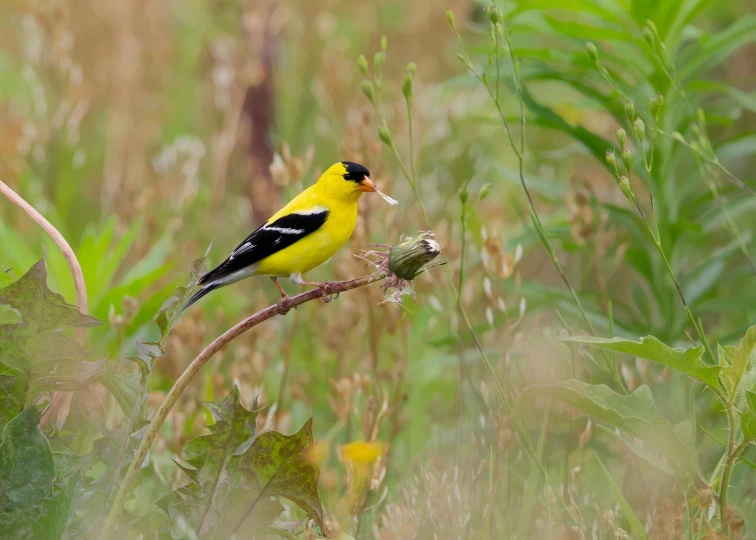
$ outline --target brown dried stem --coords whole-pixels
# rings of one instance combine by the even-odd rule
[[[163,423],[180,396],[192,380],[206,363],[218,352],[232,341],[247,331],[278,314],[285,315],[290,309],[319,298],[326,298],[323,294],[336,294],[367,285],[384,278],[386,273],[378,273],[347,281],[329,282],[325,288],[316,288],[294,296],[288,297],[244,319],[218,337],[201,352],[190,364],[179,377],[155,413],[131,463],[108,514],[108,519],[99,538],[110,538],[117,519],[123,507],[126,497],[139,474],[139,470],[147,455],[152,444],[157,437]]]

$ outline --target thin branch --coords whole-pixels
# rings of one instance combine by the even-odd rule
[[[155,413],[131,463],[108,514],[108,519],[99,538],[110,538],[117,519],[124,505],[126,498],[138,475],[152,444],[157,437],[164,421],[183,392],[206,363],[218,352],[235,339],[252,328],[277,315],[285,315],[289,310],[307,302],[323,297],[324,289],[316,288],[294,296],[288,297],[244,319],[218,337],[203,350],[190,364],[179,377]],[[384,274],[375,274],[351,280],[328,283],[325,293],[336,294],[367,285],[385,278]]]

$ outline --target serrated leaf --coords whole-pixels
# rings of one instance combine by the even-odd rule
[[[323,529],[323,514],[317,490],[319,477],[319,468],[309,459],[309,453],[312,443],[311,418],[297,434],[288,437],[276,432],[269,432],[259,435],[241,458],[240,471],[251,484],[253,492],[257,494],[253,501],[257,501],[270,496],[282,496],[292,501],[301,508]],[[250,508],[255,506],[252,502]]]
[[[58,332],[47,332],[27,341],[26,349],[32,358],[30,382],[30,395],[44,391],[53,391],[57,390],[72,391],[80,390],[92,383],[101,373],[105,367],[106,359],[95,360],[87,353],[73,340]]]
[[[27,393],[27,381],[31,366],[31,360],[27,353],[18,345],[12,342],[0,342],[0,430],[4,428],[9,421],[23,410]]]
[[[55,511],[56,501],[53,497],[53,483],[55,479],[55,470],[52,455],[47,441],[37,426],[41,416],[36,408],[31,407],[15,417],[7,425],[0,436],[0,529],[5,537],[19,540],[50,537],[50,531],[45,528],[50,526],[49,515]]]
[[[697,459],[679,438],[669,421],[663,417],[654,404],[651,391],[647,386],[643,385],[630,395],[620,395],[605,385],[593,385],[573,379],[557,383],[527,388],[522,394],[517,403],[517,411],[521,412],[526,405],[538,396],[543,395],[559,399],[574,406],[595,418],[623,431],[643,439],[649,447],[654,449],[672,468],[682,475],[686,471],[699,475],[699,467]]]
[[[84,327],[100,325],[102,322],[88,315],[80,313],[76,307],[65,302],[62,296],[51,291],[47,285],[47,272],[44,258],[31,267],[29,271],[17,281],[0,290],[0,304],[12,306],[20,313],[24,321],[33,324],[34,330],[39,333],[71,326]]]
[[[204,258],[193,261],[190,272],[190,278],[187,286],[175,289],[173,295],[164,302],[154,318],[154,320],[158,326],[160,331],[161,337],[158,342],[158,346],[162,348],[169,333],[177,321],[183,307],[194,292],[197,281],[201,275],[205,274]]]
[[[565,337],[565,341],[572,341],[632,355],[665,365],[696,378],[714,389],[718,389],[717,382],[721,366],[712,366],[705,364],[701,358],[704,351],[704,347],[698,347],[687,349],[672,349],[653,336],[644,337],[638,342],[616,337],[612,338],[603,338],[586,336]]]
[[[756,440],[756,393],[750,390],[746,390],[745,393],[746,410],[740,413],[741,427],[743,434],[745,440]]]
[[[720,375],[721,380],[724,387],[730,396],[735,395],[737,392],[742,379],[747,370],[756,345],[756,325],[748,329],[739,346],[729,345],[719,347],[719,362],[722,367]]]

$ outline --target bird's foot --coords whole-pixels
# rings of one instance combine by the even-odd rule
[[[337,299],[341,292],[334,292],[333,288],[336,282],[326,281],[318,284],[318,288],[320,289],[322,297],[324,303],[330,303],[333,299]]]
[[[291,297],[287,296],[283,296],[276,304],[277,313],[281,315],[286,315],[290,311],[292,307],[295,309],[298,307],[291,305]]]

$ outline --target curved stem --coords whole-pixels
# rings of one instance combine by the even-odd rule
[[[719,505],[720,503],[720,527],[723,532],[726,528],[725,517],[727,505],[727,499],[729,486],[729,482],[733,466],[739,456],[752,441],[753,440],[746,439],[730,454],[723,471],[720,488]]]
[[[285,315],[290,309],[323,296],[323,292],[320,288],[310,290],[295,296],[285,298],[241,321],[210,343],[190,364],[179,377],[155,413],[130,465],[109,512],[108,517],[100,538],[110,538],[117,519],[124,505],[126,498],[138,475],[151,446],[158,435],[163,423],[180,396],[204,365],[218,352],[232,341],[247,331],[278,314]],[[384,279],[384,273],[329,284],[329,293],[340,293]]]
[[[28,214],[30,218],[34,221],[46,232],[61,251],[69,266],[74,282],[78,308],[83,314],[87,314],[88,310],[88,305],[86,288],[83,273],[77,258],[73,250],[59,231],[43,216],[32,206],[6,184],[0,180],[0,192],[4,194],[9,200]]]

